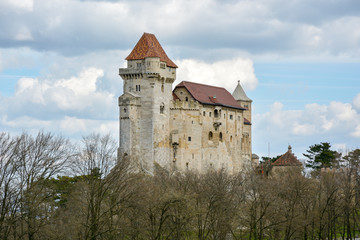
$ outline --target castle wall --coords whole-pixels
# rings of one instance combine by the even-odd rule
[[[177,133],[179,139],[177,149],[172,148],[172,154],[176,153],[173,159],[174,163],[173,165],[175,169],[180,171],[189,170],[196,171],[203,173],[211,169],[219,169],[223,168],[227,169],[229,173],[239,172],[245,163],[242,157],[243,116],[243,111],[231,108],[209,105],[202,105],[193,99],[186,89],[182,88],[177,88],[174,93],[183,101],[177,100],[172,102],[170,122],[171,132]]]

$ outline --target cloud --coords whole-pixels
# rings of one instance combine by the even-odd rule
[[[0,9],[4,9],[3,10],[3,11],[7,10],[19,12],[29,12],[33,10],[34,5],[34,1],[32,0],[2,0],[0,3]],[[1,10],[0,11],[1,13]]]
[[[174,86],[183,80],[196,82],[211,85],[224,87],[232,93],[236,86],[239,79],[243,87],[247,90],[254,90],[258,84],[258,80],[256,76],[254,71],[253,62],[249,59],[236,58],[238,59],[234,59],[214,62],[212,63],[208,63],[200,60],[190,59],[180,60],[176,62],[179,67],[177,71],[177,79]]]
[[[346,150],[359,148],[358,141],[360,137],[360,113],[356,112],[351,104],[334,101],[327,104],[316,104],[318,103],[306,104],[301,110],[287,110],[282,102],[275,102],[269,106],[269,111],[262,113],[254,114],[252,119],[253,127],[252,131],[253,151],[260,156],[275,156],[284,153],[288,144],[292,145],[294,153],[301,159],[303,157],[302,153],[306,152],[310,145],[316,144],[322,142],[328,142],[332,144],[334,150]]]
[[[100,90],[96,87],[99,80],[104,74],[103,69],[93,68],[86,68],[77,75],[66,79],[44,80],[40,80],[36,78],[20,78],[17,84],[15,92],[13,97],[9,97],[8,102],[12,104],[8,109],[8,115],[9,119],[25,115],[41,119],[55,119],[62,115],[70,115],[79,117],[96,118],[102,119],[115,117],[117,115],[113,110],[116,105],[116,99],[114,95],[106,91]]]
[[[28,28],[24,27],[23,27],[21,28],[20,28],[14,37],[15,40],[20,41],[28,41],[33,40],[32,34],[31,33]]]
[[[42,51],[53,51],[69,56],[80,55],[99,50],[128,49],[136,45],[134,39],[139,38],[143,32],[151,32],[156,34],[163,45],[177,58],[201,57],[206,52],[206,57],[213,61],[227,58],[235,53],[246,53],[255,56],[286,56],[287,60],[291,56],[314,58],[325,57],[343,57],[349,59],[358,59],[360,55],[358,47],[360,23],[358,1],[354,0],[334,1],[330,3],[321,1],[317,3],[309,0],[299,1],[286,1],[282,0],[264,1],[235,1],[203,0],[194,2],[185,0],[171,1],[154,0],[150,1],[84,1],[68,0],[58,1],[36,0],[5,0],[0,7],[4,13],[21,9],[32,12],[32,14],[3,14],[0,18],[1,37],[0,46],[5,48],[22,46]],[[227,56],[215,54],[224,49]],[[201,49],[201,51],[191,51],[194,49]]]
[[[352,103],[355,109],[359,112],[360,112],[360,93],[358,94],[357,94],[355,98],[354,98]]]
[[[7,128],[8,131],[18,133],[25,130],[31,133],[35,133],[39,131],[39,129],[43,129],[47,131],[64,135],[70,137],[74,139],[78,139],[81,137],[93,132],[103,134],[111,134],[115,138],[118,136],[119,128],[117,120],[107,120],[85,119],[74,117],[64,116],[55,120],[45,120],[37,118],[26,116],[22,116],[15,119],[9,120],[4,116],[0,121],[0,125]]]

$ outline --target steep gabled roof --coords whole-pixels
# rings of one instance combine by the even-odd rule
[[[294,155],[291,150],[291,146],[289,146],[288,149],[288,151],[284,154],[271,165],[275,166],[302,166],[302,164]]]
[[[242,108],[237,102],[231,94],[224,88],[206,85],[192,82],[183,81],[177,85],[174,90],[182,87],[186,88],[189,93],[191,94],[194,99],[203,104],[223,106],[238,109],[245,110],[245,108]]]
[[[247,101],[253,101],[249,98],[248,98],[245,92],[240,84],[240,80],[239,79],[238,84],[234,91],[232,95],[236,100]]]
[[[126,59],[127,60],[139,60],[144,59],[147,57],[159,57],[161,61],[166,62],[166,66],[177,68],[177,65],[169,58],[156,38],[154,34],[144,33],[130,54]]]

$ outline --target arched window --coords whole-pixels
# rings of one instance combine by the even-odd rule
[[[219,139],[222,143],[223,138],[222,140],[223,136],[221,131],[219,134]]]
[[[216,119],[219,115],[218,110],[216,108],[214,111],[214,116]]]
[[[209,140],[212,140],[213,138],[213,133],[210,131],[208,136]]]

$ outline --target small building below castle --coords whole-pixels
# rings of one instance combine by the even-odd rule
[[[190,79],[195,82],[183,81],[173,88],[173,84],[176,78],[177,65],[169,58],[153,34],[144,33],[141,38],[127,58],[127,68],[119,68],[119,74],[124,81],[123,94],[119,97],[120,119],[120,135],[119,156],[128,156],[135,167],[141,171],[152,174],[156,164],[170,171],[184,171],[188,170],[203,173],[211,169],[225,169],[231,174],[239,171],[252,164],[251,143],[251,107],[252,101],[245,93],[239,80],[232,94],[222,87],[196,83],[196,79]],[[221,85],[221,78],[218,83]]]

